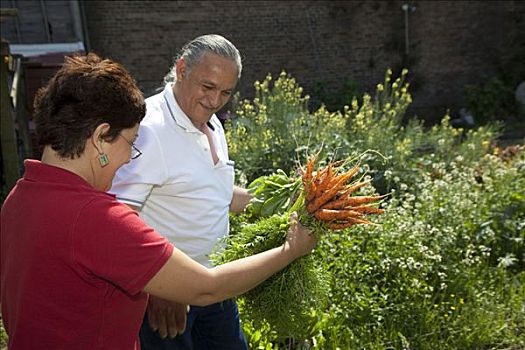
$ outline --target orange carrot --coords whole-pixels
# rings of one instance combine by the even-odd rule
[[[362,218],[349,218],[348,222],[349,221],[351,221],[357,224],[369,224],[379,226],[379,225]]]
[[[370,183],[371,181],[372,180],[369,180],[365,181],[352,184],[348,187],[345,188],[345,192],[349,195],[353,192],[354,192]]]
[[[359,170],[359,165],[356,165],[356,166],[347,172],[341,174],[334,177],[329,184],[328,187],[332,187],[341,184],[345,185]]]
[[[332,222],[326,224],[329,229],[335,230],[339,230],[350,227],[351,226],[355,224],[354,222],[346,222],[342,223]]]
[[[333,198],[332,200],[321,206],[321,209],[343,209],[347,206],[347,202],[350,195],[349,193],[346,193],[346,191],[343,191],[338,194],[338,196]]]
[[[323,173],[321,177],[318,185],[315,192],[314,197],[318,197],[320,196],[326,191],[334,176],[333,169],[331,164],[329,164],[329,165],[321,170]]]
[[[337,177],[337,182],[332,182],[328,190],[323,193],[315,198],[312,202],[309,208],[307,208],[310,213],[313,213],[323,205],[333,199],[336,194],[347,184],[345,183],[352,178],[358,170],[356,167],[345,173],[344,173]],[[344,191],[352,191],[367,184],[367,181],[358,187],[346,189]]]
[[[323,169],[319,169],[315,172],[315,176],[313,178],[313,182],[318,186],[321,182],[323,178],[324,173],[326,169],[324,167]]]
[[[334,199],[334,198],[343,187],[345,183],[349,178],[345,176],[340,178],[338,182],[332,187],[319,196],[317,196],[308,204],[307,208],[308,212],[313,213],[323,205]],[[366,182],[359,183],[350,187],[345,189],[344,192],[351,193],[359,188],[364,186],[371,181],[364,181]]]
[[[316,186],[315,182],[311,182],[309,191],[306,192],[306,203],[307,203],[311,202],[315,195],[316,189],[317,191],[317,184]]]
[[[314,156],[307,161],[306,169],[303,176],[303,180],[307,180],[305,181],[307,182],[311,181],[314,167],[318,157]]]
[[[318,191],[319,186],[321,186],[322,182],[323,177],[324,179],[324,173],[326,169],[324,168],[325,169],[318,170],[316,171],[314,176],[313,176],[310,188],[306,195],[306,202],[308,203],[312,201],[316,196],[316,194]]]
[[[303,173],[302,179],[304,188],[306,193],[308,194],[313,191],[312,190],[313,178],[313,171],[315,163],[315,157],[311,157],[307,162],[306,169]]]
[[[362,214],[358,212],[351,210],[336,210],[322,209],[318,209],[314,214],[315,217],[319,220],[324,221],[345,220],[351,217],[357,217],[362,216]]]
[[[328,228],[332,229],[333,230],[338,230],[346,228],[351,226],[355,224],[370,224],[377,225],[365,219],[359,218],[349,218],[349,219],[343,222],[330,222],[326,224]]]
[[[316,197],[307,205],[307,209],[309,213],[314,213],[318,209],[324,204],[331,200],[332,200],[339,190],[341,186],[337,183],[335,186],[325,191],[319,196]]]
[[[345,181],[346,182],[357,174],[357,173],[360,169],[360,163],[359,163],[355,165],[355,166],[345,173],[341,174],[344,175],[348,180]]]
[[[349,198],[347,202],[348,206],[354,206],[378,200],[386,197],[387,195],[386,193],[385,195],[377,196],[354,196]]]
[[[382,214],[386,211],[385,210],[378,208],[365,205],[361,205],[363,206],[351,207],[351,210],[361,213],[366,214]]]

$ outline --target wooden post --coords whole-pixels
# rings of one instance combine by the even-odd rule
[[[8,73],[9,75],[8,67],[10,56],[9,43],[2,39],[1,42],[1,60],[0,64],[1,68],[0,76],[1,106],[0,120],[1,132],[1,148],[2,154],[4,183],[7,191],[10,191],[20,176],[20,168],[19,157],[17,147],[17,141],[11,101],[9,94]]]
[[[27,108],[26,80],[25,73],[25,66],[22,61],[23,57],[20,55],[11,55],[14,59],[14,75],[11,92],[11,96],[16,116],[16,121],[18,125],[19,138],[23,141],[23,151],[21,155],[23,159],[33,157],[33,149],[31,136],[29,126],[29,112]]]

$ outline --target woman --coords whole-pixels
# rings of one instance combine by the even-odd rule
[[[120,65],[92,54],[69,58],[47,85],[39,91],[35,100],[35,117],[39,144],[44,147],[41,161],[26,160],[24,176],[7,197],[1,212],[1,289],[2,313],[11,349],[138,349],[138,330],[144,314],[148,293],[169,300],[187,304],[206,305],[243,293],[313,249],[316,240],[300,225],[292,224],[286,241],[282,246],[257,255],[211,269],[205,268],[185,255],[141,220],[136,212],[106,193],[118,168],[141,154],[133,145],[139,124],[145,113],[143,96],[128,72]]]

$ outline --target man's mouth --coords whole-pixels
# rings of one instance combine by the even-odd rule
[[[214,107],[211,107],[201,104],[202,107],[207,110],[211,112],[214,112],[218,109]]]

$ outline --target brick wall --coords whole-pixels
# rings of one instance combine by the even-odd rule
[[[417,9],[410,17],[409,27],[416,61],[413,67],[414,79],[418,88],[413,94],[416,107],[439,109],[443,114],[449,106],[453,111],[464,103],[463,86],[467,84],[475,84],[480,83],[493,76],[501,69],[508,71],[516,70],[511,64],[525,65],[525,2],[513,1],[457,1],[453,2],[431,1],[419,1]],[[519,51],[523,57],[522,62],[511,61],[509,56]],[[525,76],[521,76],[520,80],[525,80]]]
[[[291,73],[307,93],[311,93],[316,81],[325,80],[332,89],[338,88],[345,76],[355,80],[363,91],[373,91],[376,83],[381,82],[387,67],[401,69],[405,46],[405,18],[402,9],[403,1],[85,1],[84,5],[90,41],[93,50],[122,62],[129,68],[147,95],[158,86],[172,62],[172,58],[183,44],[196,36],[207,33],[219,33],[230,39],[242,51],[244,70],[239,89],[243,96],[250,97],[253,93],[253,81],[263,79],[268,72],[277,75],[282,69]],[[517,47],[525,48],[525,1],[411,1],[417,10],[409,13],[409,65],[414,101],[411,111],[426,119],[440,118],[448,107],[453,112],[464,104],[463,88],[464,84],[477,84],[492,76],[509,59],[509,55]]]

